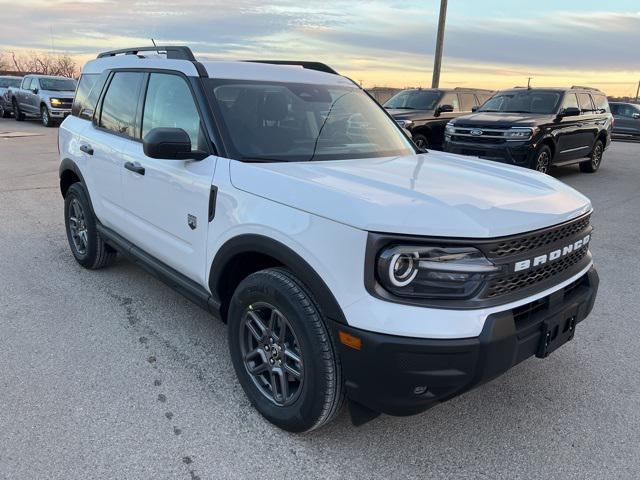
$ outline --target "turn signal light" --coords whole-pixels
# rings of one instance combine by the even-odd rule
[[[343,331],[339,331],[339,338],[341,343],[346,346],[357,350],[361,350],[362,344],[362,340],[359,338],[348,333]]]

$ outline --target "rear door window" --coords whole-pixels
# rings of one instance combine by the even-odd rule
[[[578,93],[577,95],[580,108],[581,109],[583,113],[592,113],[594,109],[591,99],[590,95],[587,93]]]
[[[139,72],[116,72],[113,77],[109,85],[103,101],[99,124],[99,126],[122,136],[135,137],[136,127],[136,117],[138,101],[143,78],[144,74]]]
[[[467,112],[472,110],[472,107],[476,106],[475,96],[471,93],[459,93],[460,102],[460,106],[461,110]]]

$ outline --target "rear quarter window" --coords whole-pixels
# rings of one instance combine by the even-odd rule
[[[74,99],[72,109],[72,115],[88,120],[92,119],[100,94],[108,75],[106,74],[86,74],[81,76]]]

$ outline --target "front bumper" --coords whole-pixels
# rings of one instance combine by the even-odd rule
[[[599,283],[597,271],[592,267],[586,274],[565,287],[545,297],[513,309],[489,315],[479,337],[459,339],[419,339],[380,334],[336,324],[331,324],[342,363],[348,399],[375,412],[401,416],[420,413],[439,403],[461,394],[498,376],[529,357],[539,354],[545,325],[557,317],[570,313],[578,324],[592,311]],[[340,343],[339,330],[361,339],[361,348],[358,350]]]
[[[530,141],[526,141],[494,143],[483,143],[470,141],[450,140],[446,140],[444,146],[444,151],[457,154],[472,156],[476,156],[480,158],[497,161],[504,163],[526,167],[530,165],[532,156],[535,151],[534,144]]]
[[[70,114],[71,114],[71,109],[69,109],[49,108],[50,117],[58,119],[63,119]]]

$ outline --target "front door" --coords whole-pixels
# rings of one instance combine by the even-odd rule
[[[557,162],[579,158],[582,151],[581,141],[580,137],[583,120],[582,114],[577,116],[569,116],[563,117],[554,125],[554,134],[557,138],[556,142],[557,148],[554,161]],[[561,108],[561,112],[567,108],[580,108],[577,97],[575,93],[566,93]]]
[[[205,258],[209,216],[209,200],[217,157],[212,155],[200,161],[186,160],[166,160],[149,158],[144,154],[142,142],[129,141],[124,152],[124,161],[137,166],[137,171],[123,169],[123,201],[127,222],[127,238],[142,249],[193,280],[204,283],[206,267]],[[189,134],[193,150],[209,150],[202,126],[199,112],[187,79],[177,74],[163,73],[149,73],[142,116],[141,139],[152,129],[162,127],[181,128]]]

